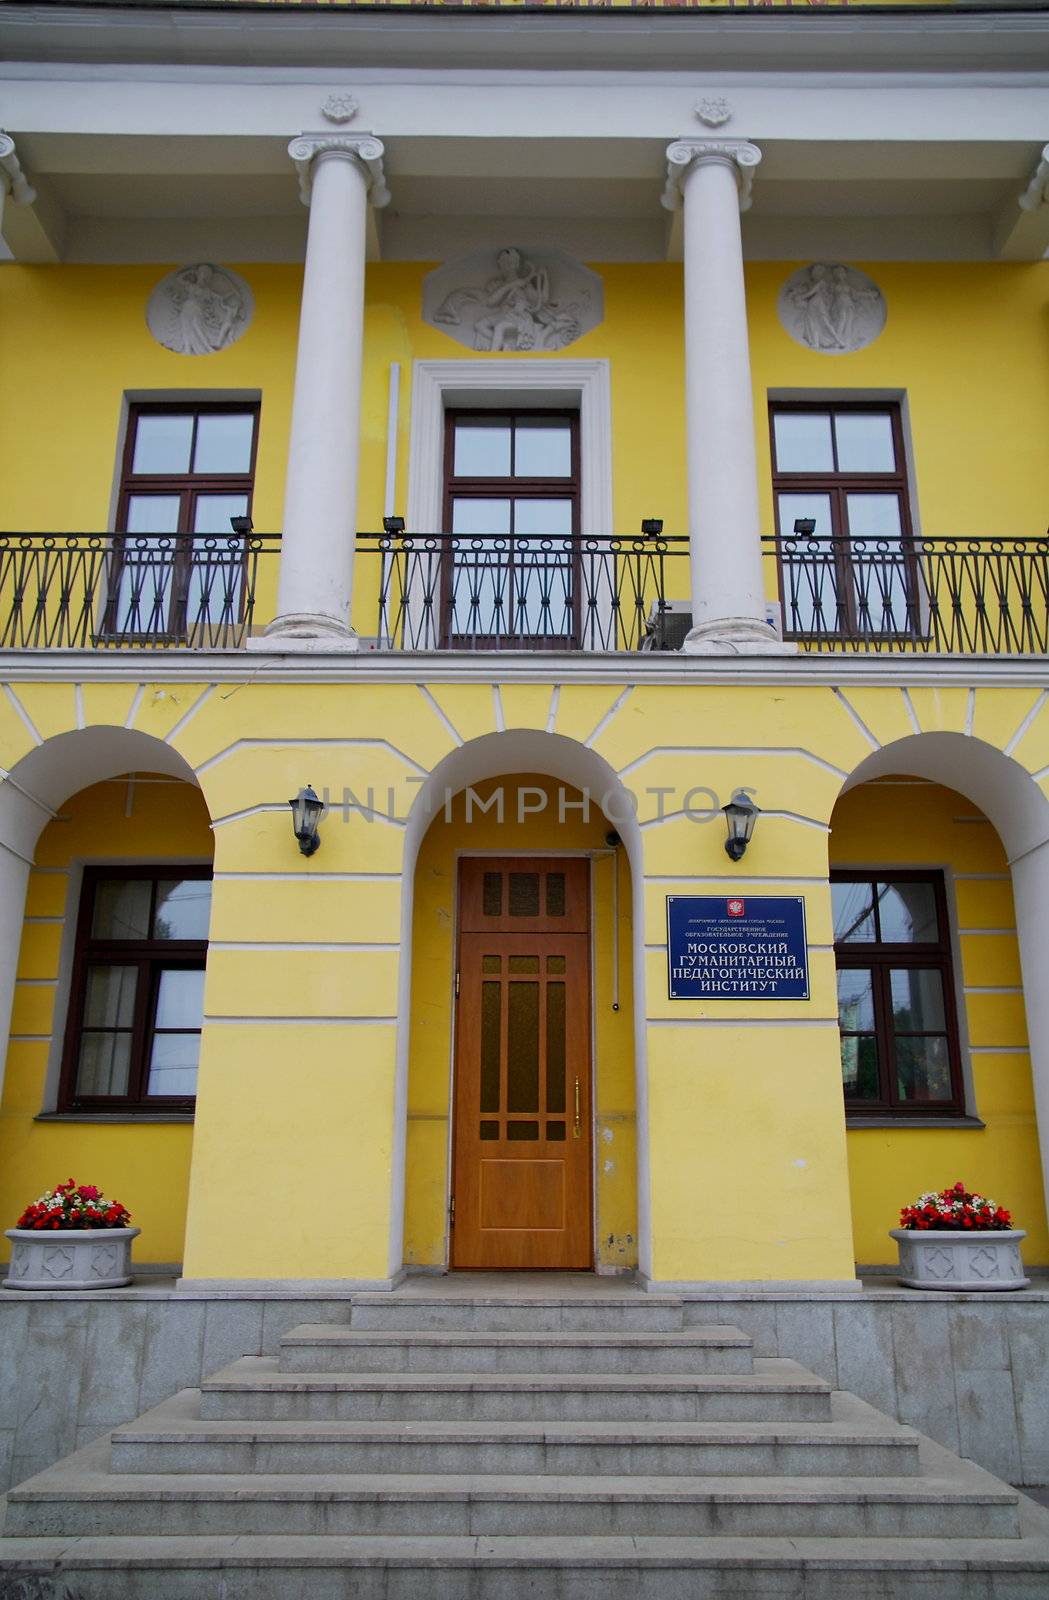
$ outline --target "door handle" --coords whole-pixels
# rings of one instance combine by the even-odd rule
[[[581,1123],[581,1108],[580,1079],[575,1076],[574,1083],[574,1121],[573,1136],[577,1139],[581,1137],[582,1130]]]

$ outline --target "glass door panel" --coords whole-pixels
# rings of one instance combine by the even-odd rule
[[[244,553],[231,526],[231,518],[246,516],[249,498],[243,493],[200,493],[195,497],[192,551],[185,582],[184,605],[184,627],[191,633],[196,626],[234,622],[240,619],[244,574]]]
[[[841,631],[842,609],[838,562],[832,540],[833,526],[830,494],[817,491],[797,491],[777,495],[777,511],[780,535],[784,541],[797,541],[781,551],[781,565],[784,593],[784,625],[787,632],[825,635]],[[795,522],[809,519],[815,523],[813,534],[795,534]]]
[[[167,631],[181,502],[179,495],[134,493],[127,502],[126,532],[130,536],[120,542],[119,574],[111,624],[114,632],[133,634]],[[136,539],[133,535],[170,536]]]
[[[849,544],[850,578],[857,631],[862,635],[911,632],[917,620],[913,614],[907,555],[904,548],[900,501],[897,494],[848,491],[844,496]]]

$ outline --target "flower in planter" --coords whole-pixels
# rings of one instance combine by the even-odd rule
[[[115,1229],[128,1227],[131,1219],[129,1211],[121,1203],[110,1200],[94,1185],[77,1185],[73,1178],[48,1191],[26,1208],[15,1225],[17,1229],[42,1230],[60,1230]]]
[[[979,1231],[1008,1230],[1013,1227],[1011,1213],[998,1205],[995,1201],[966,1189],[964,1183],[960,1181],[942,1191],[923,1193],[913,1204],[902,1207],[899,1227],[910,1230],[928,1230]]]

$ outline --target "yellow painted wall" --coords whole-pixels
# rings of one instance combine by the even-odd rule
[[[939,866],[945,870],[949,904],[954,903],[961,968],[955,971],[956,995],[964,1010],[972,1073],[973,1111],[985,1128],[851,1128],[847,1136],[857,1260],[871,1264],[896,1261],[896,1249],[886,1230],[898,1225],[900,1208],[926,1189],[941,1189],[959,1180],[1012,1210],[1016,1225],[1028,1231],[1023,1254],[1028,1266],[1049,1264],[1049,1246],[1011,885],[1006,858],[994,828],[969,800],[949,789],[910,778],[890,778],[860,786],[842,797],[834,811],[831,850],[832,866]]]
[[[781,328],[775,311],[778,288],[799,263],[757,263],[746,267],[764,532],[773,532],[767,409],[770,389],[880,389],[907,394],[920,527],[925,534],[1042,532],[1049,486],[1043,422],[1049,403],[1049,370],[1041,356],[1046,274],[1040,264],[862,263],[884,290],[889,314],[883,334],[864,351],[831,359],[800,347]],[[217,389],[262,393],[254,521],[260,531],[280,529],[301,276],[298,266],[239,265],[255,292],[256,314],[248,332],[226,352],[191,358],[165,351],[149,335],[142,312],[149,292],[168,267],[4,266],[0,357],[7,380],[0,392],[0,427],[11,446],[5,476],[5,527],[34,531],[108,528],[124,392],[199,393]],[[571,356],[610,360],[616,529],[633,533],[643,517],[662,516],[668,534],[686,533],[681,268],[676,264],[596,265],[604,280],[606,320],[571,347]],[[358,527],[379,528],[383,506],[389,364],[402,363],[397,503],[406,506],[412,360],[470,358],[470,352],[420,319],[424,263],[373,264],[368,271]],[[376,633],[377,556],[359,562],[354,620],[362,635]],[[270,616],[275,593],[275,560],[262,559],[257,620]],[[689,592],[683,561],[669,582],[676,595]],[[54,394],[77,427],[54,426]]]
[[[629,1270],[637,1266],[636,1134],[632,982],[632,920],[630,868],[623,851],[619,850],[619,1011],[613,1011],[613,863],[604,840],[611,826],[594,804],[588,820],[572,806],[580,800],[579,791],[534,774],[502,779],[505,824],[476,810],[467,824],[464,794],[456,795],[448,815],[439,811],[423,842],[416,867],[404,1258],[407,1265],[444,1264],[447,1258],[446,1231],[451,1084],[452,1008],[457,866],[459,853],[500,850],[510,854],[543,851],[592,852],[592,883],[596,1264],[603,1271]],[[519,819],[518,792],[521,785],[544,790],[546,811]],[[475,793],[486,802],[498,782],[494,780],[474,785]],[[556,826],[559,787],[566,802],[566,825]],[[526,808],[539,802],[527,795]]]
[[[188,1176],[193,1133],[191,1124],[34,1120],[50,1104],[46,1084],[52,1032],[64,1037],[65,1014],[56,1014],[55,1001],[64,921],[78,914],[78,865],[108,860],[155,862],[170,858],[210,862],[212,843],[207,812],[198,789],[173,779],[140,774],[133,780],[112,780],[81,791],[68,801],[40,837],[30,877],[12,1020],[12,1034],[0,1108],[0,1216],[3,1227],[11,1226],[29,1201],[68,1177],[96,1185],[128,1207],[142,1232],[134,1247],[137,1262],[178,1262],[182,1259]]]

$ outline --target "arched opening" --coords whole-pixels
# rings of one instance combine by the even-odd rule
[[[3,1148],[0,1154],[0,1209],[10,1219],[31,1199],[72,1172],[123,1200],[143,1231],[137,1252],[140,1263],[177,1263],[182,1254],[210,906],[212,839],[208,810],[194,776],[182,758],[158,740],[121,728],[95,728],[63,734],[38,746],[0,783],[0,855],[3,968],[0,986],[6,989]]]
[[[410,818],[404,868],[403,939],[413,956],[402,979],[398,1058],[397,1173],[403,1174],[403,1209],[396,1220],[395,1267],[438,1270],[472,1261],[449,1237],[449,1202],[463,1172],[456,1136],[457,1096],[464,1080],[452,1071],[458,1048],[462,1062],[464,1004],[462,954],[464,872],[513,869],[527,895],[545,863],[559,880],[578,871],[585,886],[585,905],[576,900],[569,945],[583,952],[581,968],[549,941],[562,919],[529,916],[537,908],[522,900],[524,929],[536,945],[526,951],[510,914],[508,876],[501,928],[507,948],[500,979],[492,970],[497,950],[490,950],[483,1005],[494,1002],[493,987],[504,981],[503,1046],[511,1051],[511,988],[520,1004],[520,1092],[514,1104],[504,1103],[476,1131],[504,1156],[543,1157],[543,1174],[554,1174],[561,1149],[575,1166],[585,1165],[585,1185],[565,1188],[569,1217],[584,1228],[585,1256],[571,1261],[602,1272],[633,1271],[644,1258],[646,1175],[644,1102],[637,1046],[642,922],[636,912],[641,845],[632,809],[620,781],[594,753],[558,735],[518,732],[487,736],[457,750],[426,782]],[[576,1065],[568,1064],[560,1087],[546,1076],[558,1051],[556,1028],[563,1000],[568,1030],[585,1028],[586,1077],[580,1081],[578,1120],[575,1103]],[[544,1095],[534,1119],[524,1106],[539,1077]],[[562,1261],[518,1259],[511,1251],[504,1265],[557,1265]],[[533,1131],[555,1140],[541,1153]],[[546,999],[530,986],[541,970]],[[462,1229],[461,1195],[456,1192],[457,1226]],[[503,1061],[503,1089],[509,1094],[508,1061]]]
[[[1049,1261],[1044,1182],[1049,1118],[1049,1060],[1043,1041],[1046,919],[1041,900],[1049,889],[1049,805],[1030,775],[998,750],[964,735],[932,734],[906,738],[876,752],[849,777],[832,815],[830,847],[849,1163],[857,1260],[875,1266],[895,1257],[887,1229],[896,1225],[899,1208],[920,1192],[962,1180],[1009,1207],[1028,1234],[1025,1259],[1034,1264]]]

